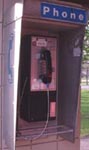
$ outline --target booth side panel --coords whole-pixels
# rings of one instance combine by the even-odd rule
[[[11,24],[11,22],[13,22],[22,17],[23,2],[23,0],[12,0],[14,1],[10,0],[6,0],[8,1],[4,1],[4,20],[3,18],[5,27],[7,24]],[[18,12],[16,11],[19,10]]]
[[[16,112],[17,92],[17,79],[18,71],[19,53],[20,40],[21,30],[21,20],[23,8],[23,4],[22,1],[17,0],[19,1],[14,0],[12,3],[11,0],[7,0],[5,4],[5,0],[4,2],[4,8],[3,27],[3,65],[4,71],[3,75],[5,76],[4,78],[3,95],[4,95],[2,103],[3,109],[3,125],[2,123],[3,131],[3,144],[2,142],[3,148],[1,149],[6,149],[4,148],[8,147],[8,150],[15,150],[15,145],[16,125]],[[17,15],[17,12],[19,6],[19,12]]]
[[[2,2],[4,1],[0,0],[0,150],[2,146],[1,147],[2,143],[1,145],[2,141],[2,10],[3,6],[2,8]]]

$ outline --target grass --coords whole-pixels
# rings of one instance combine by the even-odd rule
[[[81,122],[81,137],[83,137],[89,135],[89,120],[86,119],[82,119]]]
[[[89,90],[82,90],[81,93],[81,136],[85,136],[89,135]]]

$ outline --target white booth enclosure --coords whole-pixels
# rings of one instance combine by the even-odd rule
[[[23,7],[23,0],[15,1],[17,0],[12,1],[10,0],[6,0],[8,1],[4,1],[4,16],[3,35],[3,44],[4,62],[4,77],[3,102],[3,125],[3,132],[2,149],[5,149],[6,146],[9,150],[15,150],[16,132],[16,114],[17,96],[17,92],[18,76],[18,72],[19,56],[20,44],[21,30],[21,26]]]
[[[12,1],[8,0],[4,2],[4,13],[3,36],[3,55],[4,71],[3,76],[4,80],[3,91],[3,98],[2,103],[3,107],[2,116],[3,114],[2,129],[3,133],[2,134],[3,137],[2,142],[2,149],[13,150],[17,150],[40,149],[63,150],[79,150],[80,145],[79,136],[79,131],[80,127],[79,123],[80,117],[79,102],[80,98],[79,91],[80,75],[81,65],[82,51],[83,41],[85,26],[87,22],[87,11],[80,5],[70,3],[62,2],[55,0],[40,1],[40,0],[35,1],[31,0],[16,0]],[[38,88],[39,81],[37,76],[33,75],[37,68],[33,69],[38,61],[39,60],[34,61],[33,54],[38,53],[41,46],[52,51],[52,74],[53,79],[49,89],[49,96],[52,100],[48,106],[46,98],[47,96],[47,92],[44,88],[43,82],[40,86],[42,87]],[[33,76],[38,83],[33,87]],[[47,121],[47,113],[51,114]],[[60,16],[59,9],[61,9],[61,19]],[[70,16],[68,19],[67,16],[70,12]],[[49,105],[49,112],[46,111]],[[45,121],[48,124],[45,127]],[[44,106],[42,99],[45,101]],[[68,13],[67,15],[66,9],[67,9]],[[34,45],[35,42],[38,45]],[[38,52],[36,52],[36,46]],[[37,112],[39,112],[37,117]],[[38,103],[36,102],[38,99]]]

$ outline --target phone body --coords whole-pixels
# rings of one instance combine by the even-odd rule
[[[51,38],[51,37],[32,36],[31,39],[31,71],[30,86],[30,90],[34,92],[36,91],[40,92],[38,91],[46,91],[46,85],[44,84],[50,84],[49,89],[51,91],[55,91],[56,89],[56,73],[57,75],[56,70],[56,55],[57,43],[57,39],[55,37]]]
[[[44,84],[48,84],[47,85],[51,83],[52,79],[52,63],[51,58],[52,60],[51,55],[51,54],[50,50],[46,49],[48,48],[42,47],[39,54],[38,65],[38,77]]]

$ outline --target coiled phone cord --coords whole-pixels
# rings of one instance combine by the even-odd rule
[[[47,115],[47,119],[44,127],[40,134],[36,136],[33,138],[32,139],[32,140],[36,140],[40,138],[44,133],[47,128],[49,121],[49,104],[50,104],[49,100],[50,102],[49,97],[49,84],[46,84],[47,92],[47,98],[48,104]]]

